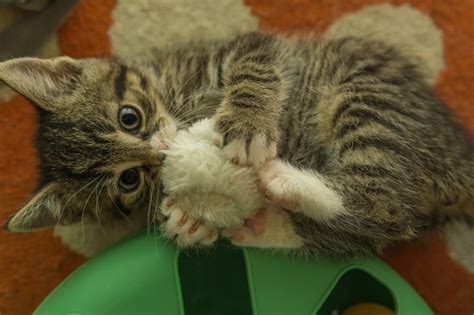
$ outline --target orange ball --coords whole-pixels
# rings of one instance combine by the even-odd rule
[[[394,311],[380,304],[372,303],[362,303],[351,306],[347,309],[343,311],[341,315],[395,315]]]

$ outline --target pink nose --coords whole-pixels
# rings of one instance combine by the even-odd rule
[[[169,148],[168,144],[162,142],[158,147],[158,149],[159,151],[166,150]]]

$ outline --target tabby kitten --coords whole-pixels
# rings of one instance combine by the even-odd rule
[[[264,247],[300,248],[317,255],[340,256],[377,253],[389,245],[414,238],[437,220],[455,216],[472,216],[474,212],[474,149],[460,128],[452,121],[449,111],[434,98],[428,85],[417,69],[394,48],[379,42],[353,37],[331,40],[283,39],[260,33],[248,33],[228,41],[199,44],[156,52],[156,58],[147,62],[130,62],[118,59],[94,58],[76,60],[65,57],[48,60],[25,58],[0,63],[0,79],[36,104],[40,113],[37,147],[40,155],[42,179],[37,194],[7,222],[10,231],[23,231],[85,220],[118,220],[148,211],[151,218],[164,219],[163,230],[183,245],[212,244],[217,236],[210,222],[190,217],[174,196],[165,197],[160,208],[160,152],[180,129],[203,117],[214,117],[216,124],[215,140],[232,162],[255,167],[259,172],[261,189],[273,203],[245,225],[226,232],[235,244]]]

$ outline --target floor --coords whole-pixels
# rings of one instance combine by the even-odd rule
[[[47,57],[63,54],[75,57],[106,55],[113,53],[124,55],[146,54],[147,47],[175,42],[185,42],[193,38],[220,38],[239,31],[262,29],[278,32],[323,32],[345,14],[380,3],[390,2],[396,5],[409,2],[411,8],[434,22],[429,31],[433,34],[442,31],[443,45],[438,52],[429,50],[433,78],[437,95],[453,109],[460,122],[474,135],[474,108],[471,97],[474,83],[474,0],[428,0],[394,1],[356,0],[347,1],[311,0],[199,0],[138,0],[134,1],[118,0],[83,0],[58,32],[52,36],[38,52],[39,56]],[[432,232],[420,241],[389,250],[383,258],[405,278],[425,299],[437,314],[473,314],[474,307],[474,231],[464,224],[450,226],[444,233]],[[0,314],[17,315],[29,314],[57,284],[87,259],[72,252],[50,231],[27,234],[10,234],[0,230]],[[37,157],[32,145],[32,136],[36,128],[36,113],[28,101],[4,89],[0,89],[0,174],[0,221],[3,221],[21,205],[35,188],[37,177]],[[0,30],[15,13],[0,10]],[[406,23],[392,23],[386,27],[394,32]],[[395,7],[386,7],[384,12],[389,14]],[[408,23],[417,23],[416,13]]]

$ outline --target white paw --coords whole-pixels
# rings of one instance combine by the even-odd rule
[[[226,157],[235,164],[255,166],[257,168],[263,165],[265,161],[272,159],[277,155],[277,147],[276,142],[269,141],[265,135],[261,134],[255,135],[250,142],[249,142],[244,139],[235,139],[230,141],[227,145],[223,146],[223,140],[222,136],[216,133],[213,137],[215,144],[223,148],[223,151]]]
[[[306,170],[301,170],[279,160],[270,160],[259,171],[259,178],[258,187],[260,191],[266,195],[267,199],[271,200],[285,209],[304,213],[307,216],[319,221],[329,219],[341,214],[345,210],[341,196],[327,185],[319,174]]]
[[[180,208],[177,200],[172,195],[164,199],[162,203],[161,210],[164,215],[168,217],[168,220],[162,225],[163,235],[169,238],[175,239],[178,245],[183,247],[200,244],[201,245],[210,245],[216,241],[218,237],[218,233],[216,229],[208,226],[201,220],[193,218],[187,213],[185,209]]]
[[[299,206],[299,203],[293,191],[295,181],[299,181],[298,175],[293,170],[293,169],[281,160],[274,159],[266,162],[258,172],[259,178],[259,190],[263,192],[268,199],[280,205],[284,208],[292,210],[296,210]]]

